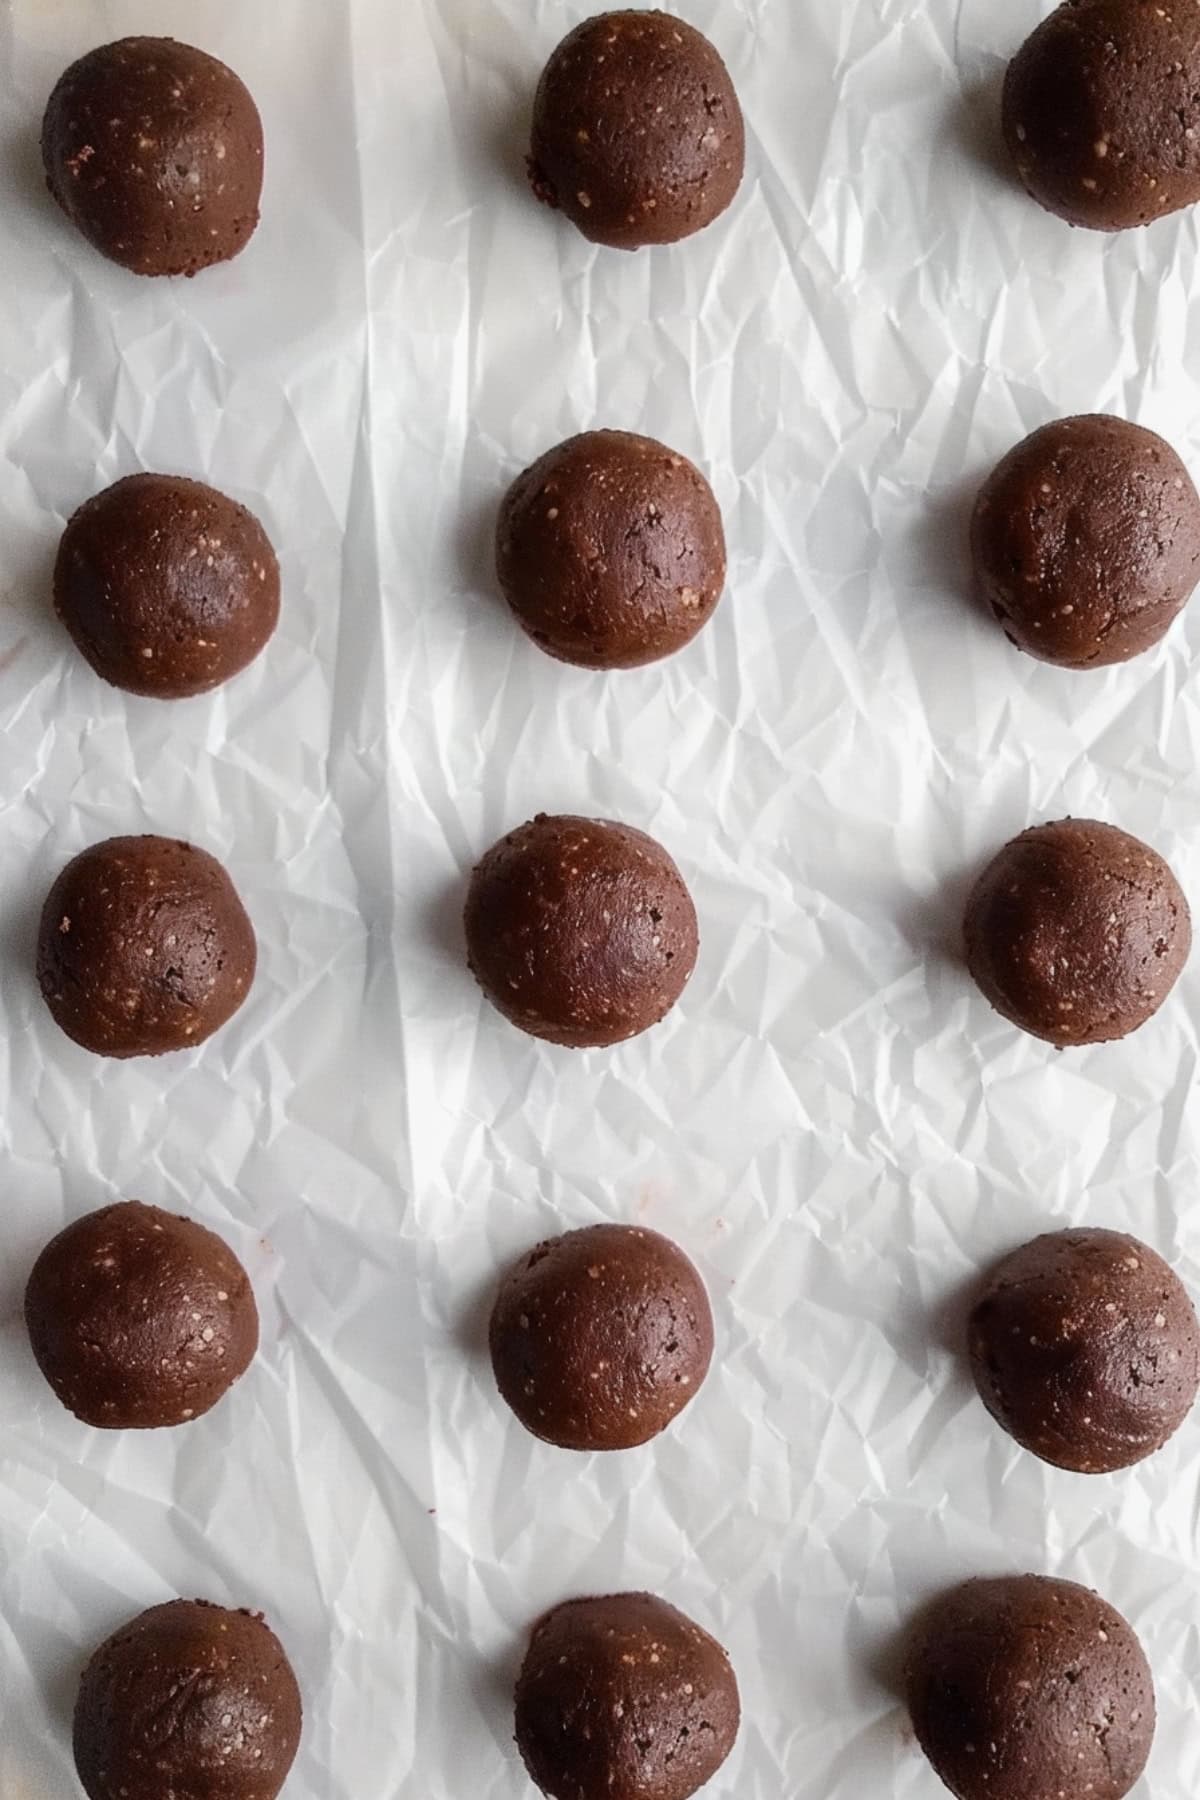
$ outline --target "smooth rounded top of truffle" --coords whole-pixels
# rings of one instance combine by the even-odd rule
[[[1142,1025],[1159,1009],[1186,962],[1192,938],[1187,901],[1166,862],[1146,844],[1110,825],[1090,820],[1067,819],[1031,828],[1006,844],[979,877],[967,903],[964,929],[969,972],[996,1010],[1020,1028],[1062,1047],[1121,1039]]]
[[[1095,1594],[1071,1582],[1027,1575],[970,1581],[942,1596],[922,1616],[910,1647],[906,1681],[909,1707],[918,1742],[943,1782],[959,1800],[1062,1800],[1122,1800],[1139,1778],[1149,1754],[1156,1720],[1152,1676],[1135,1633],[1118,1612]]]
[[[51,195],[86,238],[107,258],[140,275],[189,275],[239,254],[257,226],[263,175],[263,135],[259,113],[243,82],[226,65],[204,52],[167,38],[131,37],[94,49],[67,68],[51,94],[42,124],[42,155]]]
[[[251,1284],[239,1260],[218,1236],[191,1220],[133,1201],[108,1206],[69,1225],[46,1246],[34,1265],[25,1293],[25,1315],[35,1359],[59,1399],[81,1422],[104,1429],[153,1428],[179,1425],[209,1412],[249,1366],[258,1344],[258,1315]]]
[[[697,1270],[673,1241],[643,1228],[624,1225],[599,1225],[562,1234],[530,1251],[504,1279],[492,1313],[490,1331],[492,1363],[500,1393],[529,1431],[552,1444],[581,1451],[622,1449],[642,1444],[662,1432],[694,1395],[707,1373],[713,1349],[713,1324],[707,1294]]]
[[[1159,435],[1117,417],[1091,415],[1058,420],[1034,432],[1005,456],[980,490],[972,521],[972,553],[981,587],[1011,642],[1038,658],[1065,667],[1083,670],[1126,661],[1159,642],[1187,600],[1200,576],[1200,497],[1179,457]]]
[[[464,911],[470,966],[485,994],[511,1022],[535,1037],[573,1048],[609,1045],[638,1034],[661,1020],[679,997],[693,969],[698,949],[698,927],[690,894],[674,862],[658,842],[629,826],[566,815],[541,815],[501,839],[481,860],[472,875]]]
[[[1090,1227],[1044,1234],[1007,1255],[993,1270],[970,1318],[969,1345],[974,1378],[988,1411],[1020,1444],[1053,1465],[1081,1472],[1107,1472],[1128,1467],[1156,1451],[1188,1417],[1200,1383],[1200,1328],[1191,1302],[1179,1278],[1152,1249],[1124,1233]]]
[[[55,609],[91,667],[106,681],[135,694],[168,699],[208,692],[240,672],[259,654],[277,626],[280,604],[279,570],[275,554],[259,522],[249,511],[211,487],[188,479],[148,473],[126,477],[85,503],[72,517],[61,540],[54,576]]]
[[[1200,199],[1200,15],[1194,7],[1156,4],[1156,0],[1067,0],[1037,27],[1011,61],[1004,84],[1003,131],[1022,184],[1041,205],[1072,224],[1108,231],[1146,224]]]
[[[295,1677],[282,1646],[260,1616],[199,1601],[177,1600],[147,1610],[112,1635],[93,1655],[83,1674],[74,1716],[74,1753],[78,1775],[89,1800],[251,1800],[276,1800],[294,1760],[301,1736],[301,1700]]]
[[[42,911],[38,947],[38,979],[44,999],[59,1026],[82,1047],[113,1057],[154,1055],[195,1046],[209,1037],[237,1011],[250,989],[256,966],[256,944],[250,921],[224,868],[206,852],[184,842],[149,835],[109,839],[77,855],[55,881]]]
[[[500,585],[520,624],[545,651],[561,660],[594,669],[631,668],[659,660],[690,642],[714,611],[725,583],[726,561],[722,517],[708,482],[693,464],[654,439],[608,430],[583,433],[550,450],[519,477],[502,504],[497,533],[497,566]]]
[[[516,1688],[516,1742],[532,1781],[554,1800],[687,1800],[715,1775],[734,1745],[740,1721],[739,1689],[726,1653],[715,1640],[674,1607],[645,1593],[567,1601],[536,1625]]]
[[[561,210],[591,242],[626,250],[678,241],[707,226],[731,205],[744,170],[745,136],[741,109],[727,69],[712,43],[683,20],[659,11],[615,11],[588,18],[567,35],[549,59],[536,91],[529,168],[537,198]]]

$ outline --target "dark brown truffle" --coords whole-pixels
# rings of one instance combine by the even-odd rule
[[[726,558],[721,514],[708,483],[691,462],[652,439],[618,431],[596,431],[574,437],[543,456],[517,479],[502,505],[497,532],[497,568],[501,587],[520,624],[543,649],[561,660],[594,669],[631,668],[659,660],[688,644],[714,612],[725,582]]]
[[[198,1601],[177,1600],[149,1609],[119,1630],[94,1653],[83,1674],[74,1717],[74,1754],[78,1775],[89,1800],[249,1800],[276,1800],[294,1760],[301,1736],[301,1700],[296,1680],[281,1644],[259,1615]]]
[[[678,1610],[652,1595],[634,1593],[566,1602],[544,1617],[534,1630],[516,1688],[516,1742],[531,1779],[552,1800],[686,1800],[714,1776],[732,1749],[740,1723],[740,1702],[735,1676],[723,1647]]]
[[[55,881],[42,911],[38,951],[38,979],[44,999],[60,1027],[81,1046],[110,1057],[154,1055],[195,1046],[210,1036],[237,1011],[249,991],[257,965],[254,931],[228,876],[216,859],[190,844],[154,836],[112,838],[75,856]]]
[[[678,241],[707,226],[729,207],[743,178],[745,143],[742,113],[728,71],[713,45],[685,21],[659,11],[616,11],[588,18],[565,37],[549,60],[536,92],[529,167],[534,191],[541,200],[560,209],[592,242],[626,250]]]
[[[84,236],[106,257],[135,273],[148,276],[189,275],[239,254],[257,226],[263,174],[263,133],[256,105],[240,79],[220,61],[196,49],[166,38],[130,37],[93,50],[66,69],[49,98],[42,127],[42,157],[51,194]]]
[[[698,1272],[676,1244],[654,1232],[626,1225],[600,1225],[563,1234],[528,1253],[502,1283],[491,1318],[489,1347],[499,1392],[530,1432],[556,1446],[583,1451],[617,1450],[641,1444],[661,1433],[694,1395],[707,1373],[713,1349],[713,1324],[708,1298]]]
[[[35,1359],[59,1399],[81,1422],[106,1429],[153,1428],[178,1425],[209,1412],[249,1366],[258,1344],[258,1315],[250,1282],[239,1260],[219,1237],[198,1224],[136,1201],[108,1206],[75,1222],[50,1241],[35,1263],[25,1292],[25,1316]]]
[[[1109,1472],[1130,1466],[1156,1451],[1183,1423],[1195,1400],[1200,1377],[1200,1330],[1194,1309],[1179,1278],[1153,1250],[1124,1233],[1094,1228],[1051,1232],[1019,1248],[998,1263],[972,1313],[969,1328],[970,1357],[976,1384],[989,1413],[1023,1446],[1053,1465],[1081,1472]]]
[[[1200,199],[1200,15],[1193,6],[1161,5],[1155,0],[1066,0],[1027,39],[1008,67],[1003,96],[1003,131],[1022,184],[1043,207],[1074,225],[1109,231],[1148,223]]]
[[[1036,431],[1006,455],[981,488],[972,519],[972,553],[980,585],[1011,642],[1033,655],[1066,668],[1087,669],[1126,661],[1158,642],[1188,599],[1200,574],[1200,496],[1174,450],[1152,431],[1111,416],[1093,415],[1060,420]]]
[[[968,968],[987,999],[1003,1016],[1026,1031],[1062,1047],[1124,1038],[1145,1023],[1160,1007],[1187,961],[1191,940],[1189,905],[1169,867],[1151,847],[1110,825],[1089,820],[1067,819],[1031,828],[1005,845],[976,881],[966,909],[965,934]]]
[[[655,840],[625,825],[576,817],[539,815],[495,844],[475,867],[467,895],[465,921],[470,968],[489,999],[514,1025],[549,1042],[576,1048],[610,1045],[638,1034],[661,1020],[679,997],[693,969],[698,949],[698,927],[690,894],[674,862]]]
[[[970,1581],[942,1596],[922,1617],[909,1650],[906,1686],[916,1738],[943,1782],[960,1800],[1120,1800],[1139,1778],[1149,1754],[1155,1725],[1155,1697],[1150,1671],[1136,1635],[1119,1613],[1089,1590],[1070,1582],[1029,1575]]]
[[[192,480],[156,474],[140,474],[123,479],[84,504],[72,517],[61,540],[54,576],[55,609],[79,649],[96,673],[113,685],[139,695],[168,699],[205,693],[236,675],[259,654],[276,628],[280,605],[279,565],[263,529],[251,513],[216,490]]]

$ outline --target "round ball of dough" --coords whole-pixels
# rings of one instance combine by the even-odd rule
[[[139,1202],[125,1202],[91,1213],[60,1232],[38,1256],[25,1291],[25,1318],[38,1366],[62,1403],[84,1424],[109,1429],[157,1428],[183,1424],[208,1412],[248,1368],[258,1345],[258,1314],[250,1281],[238,1259],[218,1236],[196,1223]]]
[[[184,478],[142,473],[121,480],[84,504],[72,517],[61,540],[54,576],[55,607],[73,641],[96,673],[114,686],[142,696],[171,699],[204,693],[227,681],[254,660],[276,629],[280,606],[279,568],[273,549],[256,517],[212,487]]]
[[[184,842],[149,835],[109,839],[81,853],[69,863],[52,886],[41,916],[37,963],[40,991],[57,1023],[78,1045],[118,1059],[190,1048],[206,1040],[236,1012],[248,993],[255,972],[257,951],[252,925],[224,868],[208,853]]]
[[[692,972],[699,947],[694,905],[679,870],[662,846],[642,832],[620,824],[571,816],[539,815],[492,846],[472,874],[465,907],[465,924],[470,968],[490,1001],[514,1024],[535,1037],[576,1048],[610,1045],[634,1036],[660,1021],[676,1002]]]
[[[490,1353],[499,1391],[524,1426],[537,1437],[564,1448],[585,1451],[619,1450],[643,1444],[663,1431],[695,1394],[708,1371],[713,1349],[713,1323],[707,1295],[697,1270],[674,1242],[644,1228],[622,1225],[599,1225],[561,1235],[529,1252],[503,1281],[490,1319]]]
[[[1155,1722],[1155,1698],[1151,1674],[1138,1639],[1123,1617],[1094,1593],[1071,1582],[1029,1575],[969,1581],[941,1597],[922,1617],[909,1652],[906,1681],[908,1703],[917,1740],[942,1781],[959,1800],[1062,1800],[1122,1800],[1139,1778],[1150,1752]]]
[[[1093,415],[1060,420],[1034,432],[1004,457],[980,490],[972,521],[972,553],[980,585],[1010,641],[1030,654],[1063,667],[1083,670],[1126,661],[1160,641],[1200,579],[1200,497],[1180,459],[1162,437],[1114,416]]]
[[[42,126],[42,155],[51,194],[79,230],[106,257],[141,276],[188,275],[238,255],[257,226],[263,174],[263,133],[257,106],[239,78],[219,60],[171,39],[131,37],[95,49],[67,68],[50,97]]]
[[[1146,844],[1110,825],[1091,820],[1067,819],[1031,828],[1006,844],[979,877],[966,905],[965,936],[968,968],[984,995],[1003,1016],[1027,1032],[1062,1047],[1117,1040],[1139,1028],[1158,1010],[1184,967],[1192,938],[1187,901],[1166,862]]]
[[[676,242],[704,228],[728,208],[739,188],[744,168],[745,136],[741,109],[727,69],[712,43],[683,20],[659,11],[615,11],[588,18],[566,36],[550,58],[536,90],[529,168],[537,198],[560,209],[591,242],[621,249]]]
[[[1020,1444],[1053,1465],[1080,1472],[1109,1472],[1131,1466],[1161,1447],[1189,1415],[1200,1383],[1200,1331],[1193,1306],[1179,1278],[1152,1249],[1123,1233],[1091,1227],[1044,1234],[1006,1256],[992,1272],[969,1320],[969,1348],[974,1379],[988,1411]]]
[[[112,1635],[93,1655],[83,1674],[74,1716],[74,1751],[77,1773],[89,1800],[272,1800],[279,1794],[297,1753],[303,1713],[296,1679],[280,1642],[259,1615],[198,1601],[176,1600],[147,1610]]]
[[[630,668],[660,660],[690,642],[714,611],[725,583],[726,555],[721,514],[708,482],[691,462],[652,439],[618,431],[595,431],[574,437],[544,455],[518,478],[502,504],[497,533],[497,567],[500,585],[518,621],[540,647],[558,659],[592,669]]]
[[[1195,8],[1144,0],[1067,0],[1036,28],[1011,61],[1005,80],[1002,111],[1004,136],[1023,185],[1044,208],[1075,225],[1108,231],[1146,224],[1200,199],[1200,17]]]
[[[535,1628],[516,1688],[516,1741],[530,1778],[552,1800],[687,1800],[716,1774],[734,1745],[740,1721],[739,1689],[726,1653],[718,1643],[676,1608],[646,1593],[567,1601],[548,1614]]]

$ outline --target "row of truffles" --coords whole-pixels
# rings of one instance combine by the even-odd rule
[[[169,39],[133,37],[100,47],[71,65],[56,85],[43,116],[42,153],[49,191],[69,218],[100,253],[141,276],[191,275],[238,255],[258,225],[264,162],[263,124],[253,98],[236,74],[216,58]],[[728,70],[710,41],[682,20],[658,11],[616,11],[584,20],[553,52],[536,88],[528,165],[532,191],[595,244],[626,250],[678,242],[712,224],[734,201],[744,174],[746,126]],[[1064,0],[1019,49],[1008,69],[1002,99],[1002,128],[1019,180],[1042,206],[1073,224],[1108,231],[1149,223],[1200,200],[1200,24],[1193,8],[1133,0]]]
[[[1126,661],[1160,642],[1200,578],[1200,496],[1178,456],[1159,435],[1113,416],[1095,415],[1059,420],[1035,431],[1003,458],[979,492],[971,522],[971,549],[978,585],[1011,643],[1043,661],[1086,671]],[[657,662],[687,647],[713,615],[725,585],[727,561],[722,517],[711,487],[695,464],[655,439],[622,431],[598,429],[575,436],[546,453],[517,478],[501,504],[496,533],[497,581],[519,625],[550,657],[591,670],[629,669]],[[101,678],[133,694],[171,700],[207,692],[244,670],[267,644],[279,621],[280,581],[276,555],[259,521],[236,501],[197,481],[146,472],[125,478],[85,503],[70,519],[60,543],[54,574],[55,609],[81,653]]]
[[[610,1047],[660,1023],[678,1000],[696,965],[700,937],[694,902],[677,864],[656,840],[625,824],[566,815],[541,815],[502,838],[480,860],[469,881],[464,916],[469,965],[485,995],[510,1022],[533,1037],[569,1048]],[[1066,819],[1030,828],[1005,846],[979,875],[965,913],[966,959],[971,975],[998,1013],[1032,1035],[1063,1048],[1120,1039],[1146,1023],[1160,1008],[1186,963],[1191,941],[1189,905],[1168,865],[1150,846],[1104,822]],[[76,855],[54,882],[42,909],[36,967],[41,993],[58,1026],[81,1047],[115,1059],[159,1054],[197,1047],[229,1020],[248,996],[257,965],[257,943],[249,917],[224,867],[208,853],[184,842],[148,835],[109,839]]]
[[[981,1286],[968,1325],[969,1359],[977,1388],[989,1412],[1016,1441],[1050,1464],[1082,1473],[1110,1473],[1143,1460],[1161,1447],[1188,1417],[1200,1383],[1200,1326],[1183,1284],[1157,1252],[1125,1233],[1086,1227],[1042,1235],[1002,1258]],[[207,1414],[247,1370],[258,1347],[258,1316],[249,1276],[222,1238],[195,1222],[131,1200],[84,1215],[53,1238],[35,1261],[25,1292],[25,1319],[36,1363],[56,1396],[80,1422],[103,1430],[180,1427]],[[526,1430],[545,1442],[575,1452],[611,1452],[643,1445],[667,1429],[699,1392],[710,1368],[714,1343],[713,1315],[701,1276],[678,1244],[642,1226],[604,1224],[571,1231],[535,1246],[508,1271],[498,1287],[488,1333],[496,1389]]]
[[[140,276],[189,276],[239,255],[259,223],[265,142],[259,110],[241,79],[219,59],[168,38],[131,37],[96,48],[69,67],[54,88],[44,114],[40,147],[49,191],[68,218],[102,255]],[[726,67],[711,42],[685,22],[660,12],[612,12],[584,21],[555,50],[536,89],[529,161],[529,178],[536,197],[568,218],[594,243],[626,249],[677,242],[708,226],[730,205],[743,179],[745,134],[741,109]]]
[[[707,480],[689,460],[649,437],[603,429],[576,436],[545,454],[516,481],[501,505],[496,534],[497,579],[519,625],[549,656],[590,669],[625,669],[657,661],[687,646],[712,616],[726,583],[726,547],[720,510]],[[205,694],[244,671],[269,643],[280,615],[280,575],[277,557],[261,523],[246,508],[208,484],[148,471],[123,478],[84,503],[68,521],[57,552],[53,582],[55,612],[90,667],[109,684],[137,696],[171,700]]]
[[[536,1622],[514,1690],[516,1745],[533,1782],[554,1800],[687,1800],[717,1772],[734,1745],[740,1722],[739,1688],[727,1654],[717,1641],[674,1606],[645,1592],[569,1600]],[[181,1598],[152,1607],[119,1629],[93,1653],[82,1674],[74,1712],[73,1749],[79,1780],[91,1800],[276,1800],[301,1744],[302,1706],[299,1686],[283,1646],[260,1614]]]
[[[969,1583],[940,1598],[917,1623],[906,1666],[908,1698],[917,1737],[940,1776],[962,1800],[1088,1792],[1119,1800],[1143,1769],[1154,1731],[1154,1691],[1147,1662],[1128,1624],[1098,1597],[1070,1583],[1026,1576]],[[1200,1383],[1200,1325],[1182,1284],[1158,1254],[1127,1234],[1086,1228],[1046,1234],[1004,1257],[983,1282],[967,1328],[971,1366],[984,1403],[1016,1440],[1054,1465],[1089,1473],[1117,1471],[1153,1453],[1185,1419]],[[83,1421],[108,1429],[184,1426],[210,1410],[248,1365],[257,1344],[257,1315],[247,1274],[218,1236],[191,1222],[133,1201],[99,1210],[65,1229],[37,1258],[26,1291],[26,1315],[36,1359],[58,1396]],[[525,1427],[547,1442],[576,1451],[628,1450],[665,1430],[703,1383],[713,1352],[713,1324],[705,1288],[693,1265],[673,1242],[640,1227],[603,1225],[566,1233],[525,1255],[498,1286],[489,1339],[497,1387]],[[741,1717],[737,1681],[723,1648],[684,1614],[652,1595],[629,1594],[567,1601],[536,1624],[516,1688],[515,1739],[533,1783],[557,1800],[686,1800],[714,1775],[733,1747]],[[75,1716],[75,1762],[89,1800],[161,1800],[163,1785],[231,1800],[273,1800],[300,1741],[300,1693],[281,1646],[258,1616],[180,1600],[144,1613],[103,1645],[85,1669]],[[167,1707],[174,1723],[165,1739],[157,1722]]]
[[[1157,1723],[1154,1684],[1144,1650],[1128,1621],[1100,1596],[1068,1580],[1022,1575],[968,1581],[933,1600],[911,1631],[903,1677],[915,1736],[936,1772],[958,1800],[1122,1800],[1143,1774]],[[683,1612],[646,1592],[567,1600],[536,1623],[515,1686],[515,1740],[530,1779],[551,1800],[688,1800],[718,1772],[736,1741],[740,1723],[739,1685],[724,1647]],[[299,1687],[283,1647],[260,1615],[197,1601],[177,1600],[149,1608],[98,1647],[83,1671],[74,1714],[73,1744],[78,1775],[89,1800],[160,1800],[171,1794],[217,1800],[276,1800],[299,1748],[303,1718]]]

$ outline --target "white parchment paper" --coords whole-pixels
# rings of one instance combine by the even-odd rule
[[[958,914],[973,871],[1014,830],[1067,811],[1109,819],[1153,842],[1200,902],[1200,610],[1133,666],[1079,677],[1019,658],[969,596],[962,539],[970,494],[995,457],[1033,426],[1067,411],[1113,409],[1164,432],[1200,472],[1200,302],[1193,218],[1112,239],[1068,231],[1015,190],[993,124],[1002,63],[1039,16],[1038,0],[678,0],[728,59],[748,114],[748,177],[732,214],[688,245],[629,256],[593,250],[524,190],[522,145],[536,74],[583,0],[0,0],[0,1206],[0,1796],[52,1800],[74,1792],[68,1722],[82,1660],[118,1621],[176,1593],[263,1607],[293,1654],[307,1705],[293,1800],[527,1794],[511,1745],[511,1678],[532,1618],[562,1596],[644,1585],[681,1605],[728,1644],[743,1687],[744,1732],[713,1792],[746,1800],[934,1800],[894,1691],[896,1635],[926,1593],[966,1574],[1030,1568],[1095,1584],[1135,1622],[1157,1673],[1161,1727],[1142,1795],[1191,1800],[1199,1790],[1200,1420],[1139,1471],[1097,1480],[1046,1469],[989,1424],[957,1354],[964,1291],[993,1256],[1039,1229],[1085,1220],[1140,1232],[1200,1291],[1195,1087],[1200,959],[1156,1021],[1127,1043],[1058,1055],[993,1016],[956,963]],[[567,433],[601,423],[652,432],[703,463],[726,511],[730,594],[698,644],[666,666],[605,678],[553,665],[517,632],[493,593],[489,541],[497,498],[515,471]],[[464,875],[487,843],[540,808],[618,816],[661,837],[692,883],[704,938],[696,977],[667,1024],[617,1051],[579,1055],[537,1046],[483,1006],[464,968],[458,920]],[[134,30],[181,36],[229,60],[260,100],[269,144],[263,226],[243,258],[192,282],[141,282],[97,258],[42,193],[36,127],[56,74],[87,47]],[[248,1262],[264,1312],[263,1350],[252,1372],[211,1417],[179,1433],[108,1436],[78,1427],[36,1376],[19,1319],[33,1255],[69,1217],[127,1195],[188,1211],[223,1232]],[[496,1271],[543,1234],[601,1219],[640,1219],[679,1238],[711,1283],[720,1341],[712,1379],[675,1429],[642,1452],[582,1459],[534,1444],[496,1401],[482,1346]],[[53,623],[47,577],[63,521],[92,491],[141,466],[205,477],[257,509],[281,552],[287,593],[281,632],[256,668],[216,697],[163,707],[104,688]],[[34,920],[55,871],[87,842],[138,829],[187,835],[226,859],[258,927],[261,976],[243,1013],[201,1052],[154,1063],[102,1064],[57,1034],[32,983]]]

